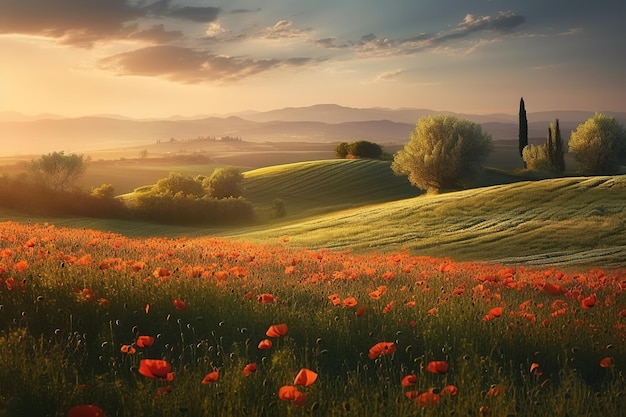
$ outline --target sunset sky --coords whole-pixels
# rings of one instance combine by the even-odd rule
[[[117,114],[136,118],[224,114],[248,110],[266,110],[331,103],[354,107],[423,108],[472,113],[517,113],[520,96],[524,96],[528,111],[553,110],[626,111],[626,2],[617,0],[453,0],[262,0],[176,0],[0,0],[0,112],[13,111],[29,114],[52,113],[70,117],[97,114]]]

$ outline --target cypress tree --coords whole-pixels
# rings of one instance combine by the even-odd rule
[[[552,162],[554,170],[561,173],[565,171],[565,162],[564,157],[563,142],[561,136],[559,124],[559,120],[557,118],[552,125],[554,153],[553,154],[554,161]]]
[[[553,136],[552,123],[548,129],[548,134],[546,139],[545,150],[550,169],[554,169],[554,151]]]
[[[520,99],[519,118],[519,153],[521,158],[523,155],[523,150],[528,144],[528,123],[526,114],[525,105],[523,97]]]

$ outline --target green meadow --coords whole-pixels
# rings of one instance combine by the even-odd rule
[[[244,193],[256,209],[254,224],[224,227],[181,227],[139,221],[36,216],[0,210],[0,416],[390,416],[618,416],[626,405],[626,382],[623,377],[626,353],[626,251],[625,176],[579,177],[572,170],[559,179],[520,170],[516,147],[501,145],[473,189],[427,196],[390,171],[389,161],[318,159],[307,150],[294,148],[285,155],[266,153],[262,164],[248,152],[231,150],[201,162],[152,157],[92,163],[83,180],[87,187],[112,182],[125,199],[132,199],[135,188],[146,186],[174,171],[190,175],[207,175],[225,159],[244,167]],[[276,218],[271,205],[280,198],[287,213]]]

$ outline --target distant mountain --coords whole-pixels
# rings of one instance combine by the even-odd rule
[[[179,116],[158,120],[147,119],[139,120],[112,115],[72,118],[61,118],[55,115],[27,116],[9,112],[0,113],[0,155],[39,154],[60,150],[79,152],[146,145],[158,141],[181,141],[203,137],[218,137],[227,136],[238,137],[246,141],[267,142],[332,142],[366,140],[388,143],[404,143],[420,117],[432,114],[451,114],[469,119],[479,124],[497,140],[518,140],[518,115],[497,114],[483,115],[459,114],[423,109],[350,108],[332,104],[323,104],[308,107],[287,108],[263,112],[247,112],[238,116],[206,117],[188,118]],[[591,116],[594,112],[576,111],[529,112],[529,137],[534,138],[545,137],[550,122],[559,117],[563,137],[567,138],[571,130]],[[605,112],[622,121],[626,125],[626,113]]]

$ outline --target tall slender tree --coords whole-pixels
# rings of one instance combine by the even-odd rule
[[[552,123],[548,129],[548,134],[546,140],[545,148],[547,159],[549,163],[550,167],[550,169],[554,169],[554,146],[553,135],[554,133],[552,127],[553,127]]]
[[[559,120],[556,119],[552,127],[553,137],[554,155],[554,159],[553,166],[556,171],[561,173],[565,171],[565,165],[564,154],[563,141],[561,136],[559,124]]]
[[[558,118],[555,121],[551,123],[548,129],[548,135],[546,140],[545,149],[546,156],[550,170],[559,173],[564,172],[565,168],[563,141],[562,142]]]
[[[523,150],[528,144],[528,123],[526,113],[525,105],[523,97],[520,99],[519,118],[519,151],[520,157],[523,157]]]

